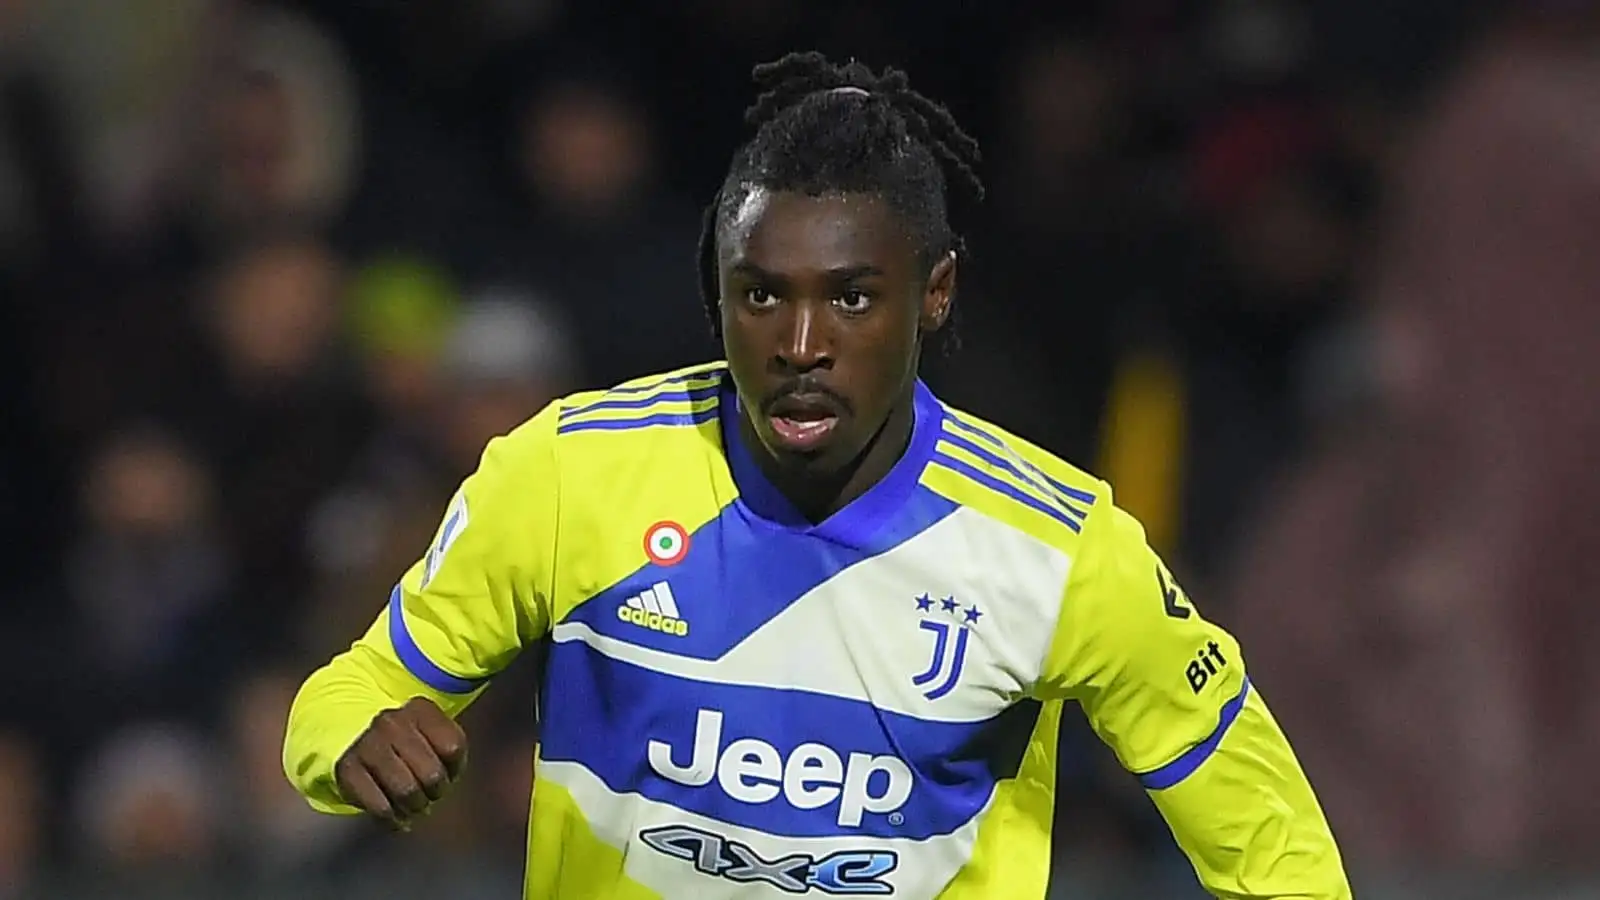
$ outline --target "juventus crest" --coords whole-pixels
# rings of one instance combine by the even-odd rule
[[[950,693],[959,682],[964,666],[970,633],[983,614],[975,604],[964,606],[952,596],[937,600],[925,593],[915,599],[918,612],[922,614],[918,628],[933,634],[931,656],[926,670],[912,677],[911,682],[930,700],[936,700]]]

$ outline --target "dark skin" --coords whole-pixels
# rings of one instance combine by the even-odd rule
[[[430,700],[417,696],[401,707],[382,712],[337,763],[334,772],[341,796],[349,803],[398,830],[408,830],[411,823],[439,800],[464,769],[467,753],[467,739],[461,727]]]
[[[743,407],[742,433],[764,474],[812,521],[820,521],[854,500],[889,472],[907,447],[913,423],[913,393],[922,339],[946,322],[956,286],[955,256],[946,254],[930,267],[896,213],[878,197],[862,194],[808,195],[755,189],[718,238],[724,352]],[[837,422],[822,443],[801,453],[786,446],[770,421],[780,399],[797,392],[823,395]]]
[[[930,266],[895,212],[879,198],[863,194],[810,195],[756,189],[718,239],[725,355],[744,410],[740,427],[764,474],[812,521],[823,520],[855,499],[888,473],[907,448],[913,424],[913,393],[922,339],[945,325],[956,286],[956,257],[947,254]],[[467,744],[463,730],[430,700],[415,698],[402,707],[383,712],[336,764],[335,775],[344,800],[402,831],[440,799],[465,765]],[[772,412],[789,410],[797,391],[837,419],[823,440],[799,452],[787,446],[772,424]]]

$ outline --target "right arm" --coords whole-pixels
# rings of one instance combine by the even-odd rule
[[[1093,729],[1143,785],[1206,889],[1215,897],[1236,900],[1349,900],[1351,891],[1337,844],[1307,777],[1258,690],[1248,680],[1240,644],[1220,626],[1205,619],[1149,545],[1138,521],[1112,503],[1107,486],[1089,517],[1069,577],[1055,640],[1035,692],[1041,700],[1070,699],[1080,703]]]
[[[372,803],[345,796],[346,787],[367,795],[351,777],[366,778],[352,763],[352,748],[368,734],[381,745],[364,769],[391,767],[389,782],[407,777],[402,761],[416,758],[405,749],[425,739],[449,767],[460,760],[446,759],[453,719],[479,695],[489,679],[511,662],[522,647],[547,633],[558,499],[554,446],[557,406],[553,404],[523,426],[488,445],[477,470],[462,483],[427,554],[403,576],[369,630],[352,646],[312,674],[300,689],[289,715],[284,750],[285,774],[316,810],[333,813],[375,812]],[[428,773],[414,773],[432,800]]]

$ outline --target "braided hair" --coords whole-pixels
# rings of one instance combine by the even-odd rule
[[[720,292],[716,261],[716,237],[753,190],[793,191],[814,195],[833,192],[870,194],[881,198],[902,217],[928,264],[948,254],[965,255],[965,243],[950,223],[950,200],[976,205],[985,190],[975,170],[980,158],[978,143],[960,128],[946,107],[911,89],[906,73],[889,67],[877,74],[861,63],[833,64],[818,52],[792,53],[753,69],[753,80],[763,89],[744,117],[756,134],[736,152],[724,183],[705,211],[698,250],[700,291],[714,330],[720,335]]]

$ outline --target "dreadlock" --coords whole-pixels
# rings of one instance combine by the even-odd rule
[[[816,194],[835,192],[872,194],[885,200],[903,219],[929,262],[948,254],[965,255],[965,242],[950,225],[949,200],[977,204],[985,191],[975,170],[980,158],[978,143],[961,129],[946,107],[911,89],[906,73],[889,67],[877,74],[860,62],[836,65],[817,52],[791,54],[754,68],[753,80],[763,90],[744,115],[755,135],[737,151],[722,186],[704,213],[698,251],[700,291],[714,331],[720,334],[720,292],[716,262],[716,236],[755,188]],[[961,193],[946,197],[952,185]]]

